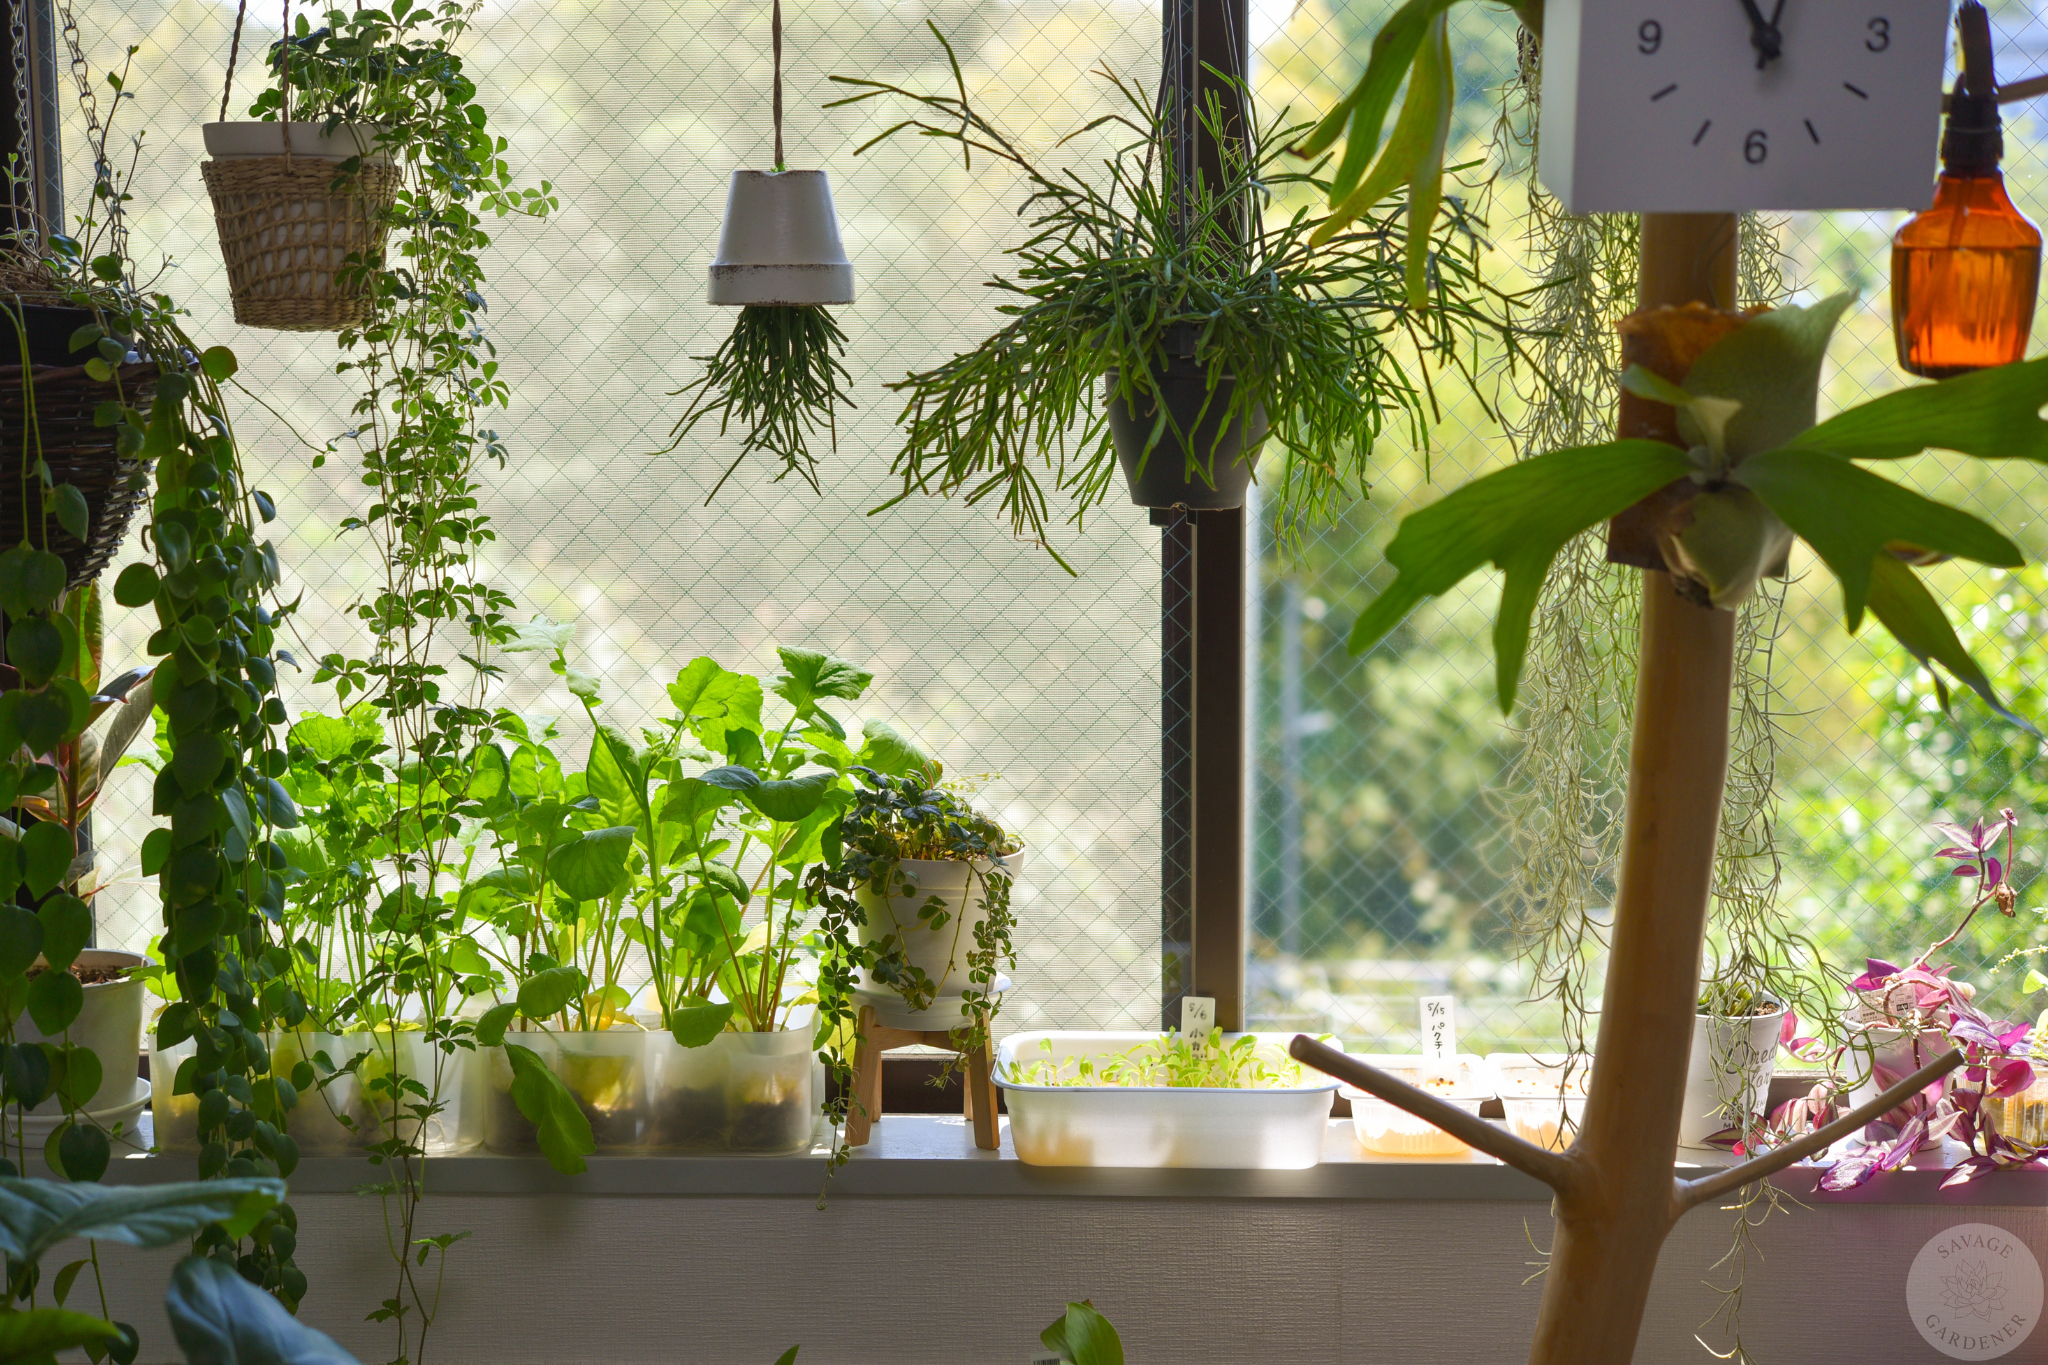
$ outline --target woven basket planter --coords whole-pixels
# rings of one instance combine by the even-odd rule
[[[64,559],[68,588],[77,588],[97,578],[119,552],[134,512],[146,497],[145,463],[118,454],[115,428],[94,426],[97,405],[117,399],[115,383],[91,380],[82,366],[32,366],[36,433],[54,485],[73,484],[86,497],[90,536],[82,544],[50,516],[48,548]],[[24,452],[37,448],[26,432],[29,397],[21,366],[0,366],[0,544],[15,545],[24,541]],[[122,365],[118,394],[132,407],[147,412],[156,388],[158,368],[152,363]],[[42,527],[41,483],[30,478],[26,509],[30,528]],[[27,537],[40,544],[39,528]]]
[[[389,165],[365,164],[360,172],[338,180],[335,161],[305,156],[213,158],[200,166],[213,203],[236,322],[245,325],[286,331],[336,331],[363,324],[371,317],[370,280],[341,285],[335,277],[352,254],[368,261],[381,254],[387,233],[385,216],[399,192],[402,172]]]

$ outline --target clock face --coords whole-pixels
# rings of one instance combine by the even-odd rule
[[[1573,211],[1704,212],[1758,209],[1873,209],[1925,207],[1936,175],[1944,62],[1949,15],[1948,0],[1553,0],[1545,7],[1539,168],[1544,184]]]

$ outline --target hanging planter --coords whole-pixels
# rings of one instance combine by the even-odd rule
[[[0,336],[12,329],[14,346],[0,348],[0,360],[27,356],[28,364],[0,365],[0,447],[15,452],[34,449],[48,467],[49,478],[31,477],[24,485],[25,464],[20,458],[0,460],[0,543],[13,545],[47,536],[47,548],[64,561],[67,590],[94,581],[119,552],[133,516],[145,495],[145,466],[137,451],[122,451],[116,426],[95,421],[102,403],[115,402],[144,413],[150,409],[160,372],[154,363],[140,362],[121,338],[101,338],[77,354],[70,350],[74,334],[97,320],[93,310],[58,301],[62,296],[52,292],[36,303],[19,292],[5,301]],[[67,504],[66,484],[83,498]]]
[[[706,420],[716,416],[719,436],[736,427],[743,435],[740,449],[706,498],[707,505],[751,452],[760,451],[781,463],[776,481],[796,472],[818,491],[817,461],[809,446],[810,434],[822,425],[836,450],[836,409],[855,407],[845,387],[851,380],[840,359],[846,338],[828,308],[855,302],[854,273],[841,240],[827,174],[821,170],[785,170],[782,123],[781,12],[779,1],[772,8],[774,171],[737,170],[732,173],[717,257],[709,267],[708,303],[741,309],[732,332],[714,355],[694,357],[707,367],[697,379],[669,395],[690,397],[661,454],[672,453]]]
[[[1211,390],[1207,369],[1191,356],[1168,356],[1152,368],[1152,395],[1136,403],[1122,391],[1120,370],[1112,369],[1105,375],[1106,417],[1133,503],[1141,507],[1207,510],[1241,508],[1253,476],[1259,448],[1270,428],[1263,403],[1224,422],[1235,395],[1236,378],[1224,375]]]
[[[244,325],[287,331],[339,331],[362,325],[371,317],[373,276],[367,266],[382,254],[402,175],[377,148],[382,130],[373,124],[291,121],[293,82],[306,76],[294,66],[321,62],[316,35],[300,42],[281,41],[276,48],[278,119],[229,123],[227,114],[243,16],[239,10],[218,123],[204,124],[203,135],[209,158],[200,166],[213,206],[236,321]],[[290,34],[289,0],[284,33]]]

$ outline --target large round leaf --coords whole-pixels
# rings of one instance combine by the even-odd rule
[[[357,1365],[356,1359],[326,1335],[296,1320],[273,1296],[243,1278],[232,1266],[197,1254],[181,1261],[175,1270],[164,1303],[179,1345],[189,1365]]]
[[[634,830],[630,825],[582,832],[579,837],[556,849],[549,858],[547,868],[550,878],[563,894],[574,900],[600,900],[625,888],[629,880],[628,861],[633,846]]]
[[[0,977],[11,977],[26,971],[42,951],[44,926],[35,913],[19,906],[0,904]]]
[[[93,928],[92,912],[84,901],[70,894],[55,894],[46,899],[38,913],[41,931],[42,954],[52,968],[69,968],[90,939]]]
[[[35,977],[29,984],[27,1008],[32,1021],[45,1035],[54,1036],[60,1034],[76,1020],[84,1002],[82,984],[68,971],[48,970]]]

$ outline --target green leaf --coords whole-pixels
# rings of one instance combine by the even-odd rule
[[[755,809],[772,820],[782,823],[793,823],[802,820],[818,809],[826,793],[838,779],[832,773],[816,773],[797,778],[765,781],[746,794],[747,801]]]
[[[1853,293],[1841,293],[1809,307],[1785,306],[1753,317],[1712,343],[1690,367],[1681,385],[1689,394],[1732,400],[1741,404],[1724,428],[1725,449],[1733,461],[1782,446],[1814,426],[1819,380],[1827,344],[1842,313],[1856,300]],[[1680,409],[1679,430],[1692,444],[1709,444],[1693,413]]]
[[[578,901],[600,900],[622,890],[630,881],[628,862],[632,849],[635,830],[632,826],[617,826],[604,829],[581,832],[577,838],[555,849],[546,862],[549,877],[565,896]]]
[[[259,817],[276,828],[286,830],[297,828],[300,823],[300,816],[296,806],[282,786],[272,777],[265,776],[253,779],[248,788],[249,799]]]
[[[53,1037],[61,1035],[78,1017],[84,1002],[82,984],[69,972],[51,970],[38,975],[29,982],[27,1009],[32,1021],[45,1036]]]
[[[67,483],[55,487],[51,499],[51,508],[60,525],[78,541],[87,543],[90,539],[90,510],[84,494],[72,484]]]
[[[706,1045],[723,1032],[734,1012],[734,1006],[729,1003],[698,1002],[679,1006],[671,1011],[671,1032],[677,1043],[686,1048],[694,1048]]]
[[[1118,1334],[1105,1317],[1087,1299],[1077,1303],[1068,1303],[1065,1315],[1042,1331],[1040,1341],[1072,1365],[1124,1365],[1124,1354]]]
[[[23,601],[30,611],[45,611],[54,608],[65,589],[68,571],[61,557],[50,550],[37,550],[30,553],[21,571],[21,593]]]
[[[857,700],[873,680],[873,675],[821,652],[778,647],[778,654],[787,672],[776,678],[774,692],[794,708],[799,718],[811,716],[819,699]]]
[[[20,670],[24,682],[31,687],[40,687],[59,671],[65,654],[63,634],[54,623],[44,617],[31,616],[15,622],[8,631],[6,638],[7,661]]]
[[[228,347],[216,345],[206,349],[199,357],[201,368],[208,377],[216,382],[223,382],[232,377],[238,370],[238,362],[232,351]]]
[[[56,1144],[65,1178],[73,1181],[98,1182],[104,1175],[110,1160],[110,1145],[105,1131],[91,1124],[71,1122],[61,1125],[56,1132]],[[93,1054],[86,1052],[84,1056],[90,1058]]]
[[[13,905],[0,905],[0,976],[19,976],[31,968],[43,950],[43,923],[34,911]]]
[[[574,966],[558,966],[541,971],[521,984],[518,991],[517,1006],[519,1013],[529,1020],[542,1020],[559,1013],[585,992],[588,983],[584,973]]]
[[[739,906],[744,906],[750,902],[752,891],[745,879],[731,866],[716,859],[706,859],[691,865],[691,870],[698,874],[707,886],[723,893]]]
[[[53,1070],[52,1089],[66,1099],[72,1109],[83,1110],[100,1091],[105,1079],[101,1060],[92,1050],[79,1044],[70,1044],[59,1051],[61,1064]],[[67,1163],[67,1169],[72,1171],[71,1179],[98,1179],[98,1176],[83,1176],[76,1174],[78,1168]]]
[[[111,1322],[85,1314],[58,1308],[33,1308],[0,1314],[0,1362],[32,1362],[51,1358],[55,1353],[115,1339],[121,1335],[120,1328]]]
[[[566,1174],[580,1173],[587,1168],[583,1158],[596,1151],[589,1120],[559,1077],[531,1050],[508,1042],[504,1047],[514,1073],[511,1092],[516,1108],[535,1126],[540,1148],[555,1169]]]
[[[33,897],[40,898],[61,884],[76,854],[72,834],[59,823],[40,822],[30,826],[22,835],[20,845],[24,881]]]
[[[222,735],[211,730],[199,730],[176,737],[173,751],[170,768],[187,796],[200,796],[211,792],[229,757],[229,747]]]
[[[73,714],[71,704],[59,690],[52,689],[23,695],[16,710],[15,717],[21,740],[36,755],[48,754],[72,728]]]
[[[1927,385],[1898,389],[1850,409],[1797,435],[1790,443],[1796,447],[1824,450],[1847,459],[1872,460],[1908,458],[1929,449],[1950,450],[1985,459],[2015,458],[2048,463],[2048,423],[2039,414],[2048,400],[2048,357],[1994,367]]]
[[[1627,440],[1591,447],[1567,449],[1513,464],[1469,484],[1404,519],[1386,554],[1399,576],[1359,617],[1350,637],[1350,652],[1360,655],[1385,636],[1424,598],[1445,593],[1490,560],[1507,573],[1493,636],[1497,655],[1497,693],[1504,711],[1512,709],[1536,598],[1550,563],[1569,538],[1609,518],[1691,471],[1686,454],[1662,442]]]
[[[185,1239],[218,1222],[238,1238],[287,1194],[283,1180],[249,1177],[143,1186],[105,1186],[0,1178],[0,1251],[22,1261],[39,1261],[48,1250],[70,1237],[88,1237],[141,1247],[158,1247]]]
[[[51,967],[61,970],[70,967],[90,940],[94,926],[91,909],[83,900],[68,894],[56,894],[46,899],[37,914],[42,932],[42,953]]]
[[[643,804],[651,753],[634,745],[623,733],[609,725],[598,725],[594,733],[586,765],[586,780],[590,794],[599,797],[599,814],[616,826],[638,826],[644,815]]]
[[[751,769],[742,765],[732,764],[708,770],[693,780],[712,786],[739,793],[744,796],[752,792],[761,785],[761,778]]]
[[[288,733],[289,739],[310,749],[321,762],[333,762],[350,752],[358,738],[355,727],[345,720],[322,714],[307,714],[292,726]]]
[[[1302,158],[1313,158],[1335,144],[1348,122],[1350,129],[1345,156],[1332,182],[1332,201],[1349,195],[1378,146],[1387,111],[1427,36],[1431,22],[1457,0],[1409,0],[1383,24],[1373,38],[1366,69],[1357,85],[1317,126],[1296,150]]]
[[[932,761],[917,745],[885,722],[872,720],[864,723],[864,742],[856,758],[859,763],[885,775],[900,776],[922,769]]]
[[[494,1047],[502,1044],[507,1030],[518,1011],[517,1001],[508,1001],[492,1006],[479,1018],[475,1027],[475,1039],[480,1047]]]
[[[1843,584],[1846,623],[1852,633],[1860,626],[1876,557],[1895,547],[1955,555],[2000,567],[2017,567],[2025,560],[2007,537],[1968,513],[1937,503],[1826,451],[1791,446],[1748,458],[1733,472],[1736,480],[1753,491],[1791,529],[1808,542]]]
[[[1452,100],[1451,73],[1446,66],[1445,0],[1431,0],[1419,31],[1411,69],[1408,92],[1392,133],[1369,174],[1364,172],[1365,160],[1374,149],[1378,130],[1376,122],[1370,142],[1354,135],[1332,181],[1331,212],[1310,237],[1311,245],[1321,245],[1401,184],[1428,178],[1432,162],[1440,178],[1448,107]],[[1419,216],[1408,227],[1409,242],[1427,246],[1428,226]],[[1433,203],[1427,217],[1435,216]]]
[[[1689,407],[1695,402],[1694,396],[1678,384],[1640,365],[1631,364],[1624,372],[1621,383],[1623,390],[1636,396],[1677,408]]]
[[[191,533],[185,526],[173,521],[160,521],[154,529],[159,555],[165,566],[174,574],[191,565]]]
[[[1991,681],[1962,645],[1942,608],[1911,567],[1889,554],[1880,554],[1874,559],[1867,602],[1872,613],[1915,658],[1932,673],[1934,663],[1939,663],[1981,696],[1991,707],[2025,729],[2039,733],[2032,724],[2008,709],[1998,698]],[[1942,704],[1947,707],[1947,693],[1937,673],[1935,680]]]
[[[793,1346],[776,1360],[775,1365],[794,1365],[797,1359],[800,1346]]]
[[[173,1272],[164,1305],[187,1365],[356,1365],[355,1359],[328,1336],[298,1321],[274,1296],[243,1278],[232,1265],[196,1254],[183,1259]]]

